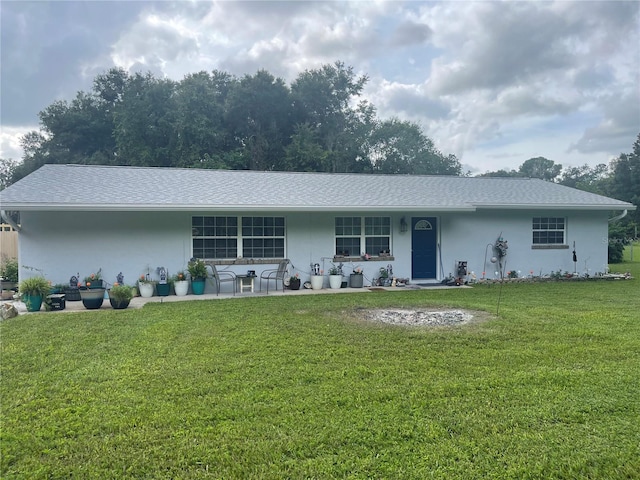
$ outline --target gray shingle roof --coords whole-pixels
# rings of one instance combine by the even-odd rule
[[[439,211],[474,210],[480,208],[534,208],[600,210],[635,209],[631,204],[537,179],[468,177],[341,174],[212,170],[73,165],[46,165],[0,193],[0,207],[5,210],[206,210],[212,209],[281,211],[294,210],[306,211],[321,210],[341,211],[354,210],[378,210],[399,211],[422,210]]]

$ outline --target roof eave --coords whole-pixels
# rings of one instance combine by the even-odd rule
[[[83,204],[25,204],[15,203],[5,205],[4,209],[10,211],[90,211],[113,212],[124,212],[183,211],[193,212],[218,210],[223,211],[245,211],[280,212],[284,211],[297,212],[318,212],[329,211],[333,212],[364,211],[377,212],[381,211],[396,212],[472,212],[477,210],[472,206],[391,205],[365,206],[343,205],[255,205],[248,204],[244,205],[211,205],[146,204],[136,205],[111,203],[107,205]]]
[[[629,204],[613,204],[609,205],[605,204],[475,204],[476,209],[480,210],[485,209],[516,210],[528,210],[532,209],[539,210],[567,210],[590,211],[614,211],[627,209],[628,210],[635,210],[636,206]]]

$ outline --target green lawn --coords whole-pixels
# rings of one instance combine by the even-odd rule
[[[499,317],[451,329],[411,329],[371,324],[358,320],[360,307],[456,306],[496,313],[499,285],[452,289],[327,295],[241,298],[227,300],[150,304],[141,310],[33,314],[2,322],[1,478],[50,478],[232,478],[575,479],[640,479],[640,248],[636,247],[634,262],[612,266],[612,271],[633,271],[636,280],[524,284],[504,284]]]

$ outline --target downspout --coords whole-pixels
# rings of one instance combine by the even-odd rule
[[[629,210],[625,209],[624,210],[621,214],[616,216],[609,219],[608,220],[609,223],[619,220],[623,218],[627,215],[628,211]]]
[[[19,232],[21,229],[19,225],[15,223],[15,221],[7,214],[5,210],[0,210],[0,215],[4,222],[5,222],[11,226],[15,231]]]

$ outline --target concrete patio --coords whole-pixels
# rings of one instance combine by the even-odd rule
[[[140,308],[148,303],[157,303],[230,299],[237,298],[265,297],[270,296],[311,295],[357,293],[365,294],[380,291],[400,291],[428,289],[462,288],[436,284],[427,286],[415,285],[410,284],[402,287],[392,287],[366,286],[362,288],[343,288],[335,289],[325,288],[317,290],[302,288],[295,290],[270,289],[268,295],[266,291],[251,293],[247,292],[241,293],[224,292],[219,295],[212,293],[207,293],[200,295],[189,294],[185,296],[170,295],[166,296],[155,296],[146,298],[138,296],[133,298],[128,308]],[[72,312],[88,311],[81,301],[65,301],[65,310],[54,310],[46,312],[43,306],[40,312],[27,312],[25,304],[18,300],[5,300],[0,304],[9,303],[14,305],[20,314]],[[113,310],[108,300],[105,299],[102,306],[99,310]]]

